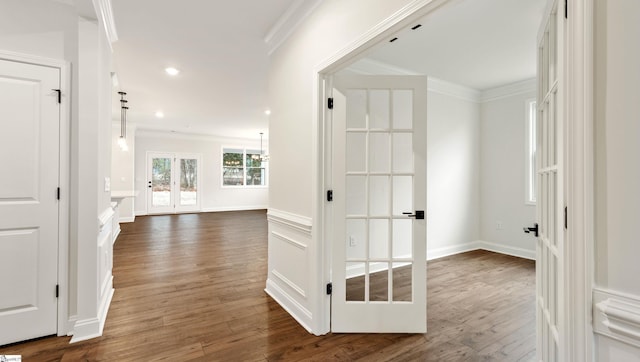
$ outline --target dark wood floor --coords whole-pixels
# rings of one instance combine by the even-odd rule
[[[264,211],[242,212],[190,214],[167,216],[137,217],[135,223],[124,224],[114,250],[114,285],[116,289],[102,337],[69,345],[69,337],[52,337],[0,348],[0,354],[22,354],[24,361],[293,361],[299,360],[438,361],[529,361],[535,358],[534,262],[484,251],[474,251],[428,262],[428,333],[424,335],[390,334],[334,334],[318,337],[309,334],[263,291],[267,272],[266,216]]]

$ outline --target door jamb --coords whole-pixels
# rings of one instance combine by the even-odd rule
[[[565,254],[570,257],[566,262],[565,282],[568,287],[563,308],[565,317],[570,307],[580,306],[572,324],[567,323],[567,353],[572,359],[588,361],[593,360],[592,304],[594,229],[594,172],[593,111],[590,106],[593,98],[593,26],[594,0],[567,0],[569,10],[566,45],[567,53],[567,92],[568,115],[566,125],[566,179],[573,187],[565,193],[567,205],[570,211]],[[327,154],[326,126],[331,116],[324,104],[329,91],[327,81],[333,73],[358,58],[367,50],[379,44],[412,22],[435,10],[449,0],[415,0],[388,18],[314,68],[315,85],[313,91],[312,138],[313,142],[312,157],[314,163],[312,179],[314,192],[312,214],[315,226],[312,238],[318,254],[315,278],[322,278],[315,285],[322,285],[331,282],[331,250],[326,216],[330,209],[324,198],[325,191],[329,185],[325,178],[331,164]],[[330,296],[322,296],[313,311],[318,317],[314,327],[317,335],[330,332]]]
[[[70,294],[69,285],[69,269],[70,265],[69,252],[70,194],[70,114],[71,88],[70,71],[71,65],[68,61],[8,51],[0,49],[0,59],[17,62],[49,67],[59,69],[60,75],[61,103],[59,109],[59,175],[58,184],[61,190],[61,195],[58,205],[58,254],[57,281],[60,291],[57,303],[57,336],[63,336],[72,331],[73,321],[69,321],[69,300]]]

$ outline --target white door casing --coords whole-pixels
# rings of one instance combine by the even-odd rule
[[[564,34],[565,20],[560,0],[550,0],[545,13],[538,35],[538,48],[537,151],[537,217],[539,232],[536,247],[536,301],[537,323],[537,358],[541,361],[562,361],[567,347],[566,332],[566,316],[563,312],[565,303],[564,270],[565,211],[564,188],[564,126],[566,117],[564,103]]]
[[[332,121],[333,203],[332,286],[333,284],[331,327],[332,332],[375,332],[426,333],[426,222],[407,215],[426,208],[426,115],[427,77],[387,76],[358,76],[354,77],[336,77],[333,91],[334,105]]]
[[[3,171],[0,183],[0,323],[0,345],[57,333],[57,296],[58,272],[59,202],[57,197],[60,177],[60,106],[56,89],[60,89],[61,70],[57,68],[6,60],[0,60],[0,147]]]
[[[194,154],[179,154],[169,153],[147,152],[147,210],[149,214],[162,214],[182,212],[191,212],[200,210],[201,191],[198,188],[200,187],[201,173],[199,169],[201,162],[201,156]],[[195,179],[195,191],[185,189],[181,182],[185,172],[189,172],[185,166],[192,166],[195,164],[195,175],[191,174],[190,178]],[[167,172],[157,172],[161,170]]]

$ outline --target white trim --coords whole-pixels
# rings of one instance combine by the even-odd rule
[[[67,335],[72,329],[74,324],[68,312],[69,298],[69,256],[70,190],[70,122],[71,65],[68,61],[21,53],[4,50],[0,50],[0,58],[5,60],[55,68],[59,69],[60,73],[61,104],[59,110],[60,129],[59,134],[59,177],[58,184],[61,189],[61,197],[58,203],[58,277],[57,281],[61,292],[58,299],[57,314],[57,335],[62,336]]]
[[[98,216],[98,220],[99,230],[100,232],[104,227],[108,225],[110,226],[111,225],[112,219],[115,213],[112,207],[108,207]]]
[[[537,88],[537,82],[536,78],[535,78],[525,80],[492,88],[481,91],[480,102],[482,103],[489,102],[505,98],[511,97],[517,95],[535,92]]]
[[[98,15],[99,15],[104,26],[106,36],[108,40],[111,51],[113,51],[112,43],[116,42],[118,39],[113,13],[112,7],[111,0],[93,0],[94,6],[96,8]]]
[[[593,100],[594,86],[594,68],[593,64],[594,52],[594,0],[568,0],[567,47],[566,92],[567,96],[566,153],[566,188],[565,197],[568,210],[568,226],[565,242],[565,303],[562,307],[565,315],[572,317],[567,319],[566,327],[567,355],[565,360],[591,362],[594,358],[592,311],[592,300],[594,277],[594,266],[593,253],[595,236],[594,197],[594,166],[595,162]]]
[[[524,147],[525,183],[524,187],[525,189],[524,196],[525,194],[524,204],[530,206],[536,206],[538,200],[531,200],[530,195],[531,190],[538,191],[535,185],[536,175],[535,169],[537,164],[531,164],[530,153],[532,145],[536,146],[536,137],[531,134],[532,126],[531,118],[532,114],[531,106],[537,103],[536,97],[533,98],[528,98],[524,101],[525,117],[523,117],[525,122],[524,131]],[[533,114],[536,119],[536,126],[537,124],[537,108],[533,110]]]
[[[312,222],[310,218],[303,216],[283,211],[277,209],[269,208],[267,212],[267,217],[268,221],[280,224],[294,229],[302,232],[311,236],[312,232]]]
[[[453,245],[439,248],[431,249],[427,248],[427,261],[432,260],[438,259],[444,257],[467,252],[477,250],[481,248],[478,240],[468,243]]]
[[[304,290],[296,284],[277,271],[278,270],[272,269],[271,274],[278,278],[281,281],[286,285],[293,290],[302,297],[306,299],[306,294]]]
[[[483,93],[475,89],[454,83],[436,78],[430,77],[428,79],[428,91],[444,95],[453,97],[467,101],[476,103],[480,102]]]
[[[278,49],[293,33],[297,28],[313,11],[323,0],[295,0],[268,32],[264,38],[264,42],[267,44],[268,50],[268,54],[270,55]]]
[[[127,127],[135,127],[136,130],[135,137],[148,138],[175,139],[209,141],[223,143],[230,143],[246,147],[247,144],[254,144],[259,148],[259,138],[249,138],[227,137],[210,134],[201,134],[189,133],[175,132],[168,130],[157,128],[144,128],[148,126],[143,123],[138,123],[128,122]],[[268,141],[268,134],[265,133],[264,141]],[[267,151],[268,147],[264,149]]]
[[[265,292],[279,304],[284,309],[304,328],[310,333],[314,334],[314,330],[311,327],[313,317],[312,313],[285,292],[275,283],[271,280],[267,279]]]
[[[306,251],[307,247],[308,246],[304,244],[286,236],[278,232],[272,230],[271,234],[275,237],[290,244],[291,245],[303,251]]]
[[[119,219],[119,223],[131,223],[135,221],[135,216],[130,216],[128,217],[120,217]]]
[[[636,347],[640,347],[640,296],[626,294],[611,290],[598,288],[594,288],[593,294],[594,312],[594,329],[595,333],[632,345]]]
[[[113,276],[111,276],[108,281],[106,289],[107,291],[104,295],[99,307],[98,317],[81,320],[76,321],[73,330],[73,337],[71,338],[70,343],[74,343],[102,336],[103,331],[110,305],[114,294],[113,281]]]
[[[204,208],[200,211],[203,212],[222,212],[239,211],[262,210],[266,210],[268,206],[266,205],[248,205],[246,206],[228,206],[214,207]]]
[[[515,247],[493,242],[479,240],[475,242],[478,243],[478,249],[504,254],[531,260],[536,260],[536,251],[523,248]]]

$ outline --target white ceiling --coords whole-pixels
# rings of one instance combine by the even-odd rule
[[[164,0],[111,0],[119,40],[113,44],[114,69],[121,89],[126,91],[130,109],[127,114],[128,122],[135,123],[139,129],[172,130],[176,132],[208,134],[244,138],[259,138],[259,132],[268,132],[268,117],[263,112],[269,107],[266,100],[268,59],[268,46],[264,38],[288,9],[299,5],[300,0],[192,0],[186,1]],[[182,70],[177,77],[169,77],[163,70],[170,66]],[[114,99],[114,116],[120,117],[119,103]],[[161,109],[166,116],[162,119],[156,118],[154,113]]]
[[[129,103],[128,122],[136,124],[139,129],[168,130],[178,132],[258,139],[261,131],[268,137],[267,90],[268,53],[295,23],[307,14],[321,0],[191,0],[187,1],[161,0],[111,0],[119,40],[114,43],[114,66],[121,89],[127,92]],[[408,73],[424,74],[481,90],[534,77],[537,27],[545,4],[545,0],[453,0],[421,21],[422,27],[416,30],[405,29],[397,34],[398,40],[378,46],[353,67],[369,62],[399,68]],[[182,70],[177,77],[169,77],[163,70],[170,66]],[[119,117],[119,104],[114,96],[114,116]],[[160,110],[166,115],[160,120],[153,114]],[[280,30],[280,39],[273,33]]]
[[[416,30],[407,29],[395,34],[396,41],[379,46],[369,53],[365,59],[352,65],[351,69],[367,69],[378,68],[383,69],[385,65],[391,66],[394,70],[411,74],[423,74],[476,89],[483,90],[536,77],[536,49],[538,26],[541,20],[546,0],[453,0],[414,24],[423,24]]]

